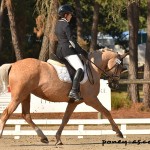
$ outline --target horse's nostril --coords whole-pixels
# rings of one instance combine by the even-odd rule
[[[117,89],[115,90],[119,89],[119,86],[117,82],[111,82],[108,84],[111,89]]]
[[[119,89],[119,85],[117,83],[115,89],[118,90]]]

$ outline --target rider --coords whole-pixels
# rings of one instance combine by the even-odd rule
[[[71,34],[73,33],[69,23],[73,15],[73,10],[71,6],[67,4],[60,6],[58,10],[59,19],[56,25],[56,27],[55,32],[58,39],[58,46],[56,51],[56,55],[60,58],[62,59],[62,58],[66,59],[69,63],[76,71],[73,81],[72,88],[69,94],[69,98],[73,98],[75,101],[79,101],[83,98],[81,98],[79,93],[80,81],[82,76],[84,72],[84,68],[82,63],[79,57],[78,58],[78,54],[83,54],[84,57],[87,57],[87,52],[82,49],[78,44],[73,37],[75,35]]]

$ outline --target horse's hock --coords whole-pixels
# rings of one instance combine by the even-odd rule
[[[41,99],[33,95],[31,97],[31,108],[32,118],[35,119],[62,119],[63,116],[67,105],[65,102],[60,105],[57,103],[49,102]],[[71,117],[73,119],[96,119],[101,117],[101,114],[91,107],[86,105],[87,104],[81,103],[83,104],[78,105]],[[111,91],[109,87],[108,88],[107,80],[102,80],[102,79],[100,80],[101,84],[100,91],[98,97],[99,99],[105,107],[109,110],[111,110]],[[1,114],[10,101],[10,95],[11,97],[10,89],[8,89],[9,92],[0,95],[0,112]],[[16,110],[11,117],[11,119],[22,119],[21,112],[21,107],[19,104],[19,106]],[[35,104],[36,102],[36,106]]]

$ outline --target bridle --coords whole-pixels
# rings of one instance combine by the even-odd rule
[[[116,61],[115,65],[110,68],[111,69],[106,70],[106,72],[108,72],[112,70],[113,69],[115,69],[112,75],[108,75],[109,78],[118,78],[119,81],[120,77],[120,76],[117,75],[119,68],[119,67],[123,65],[123,59],[119,58],[115,58],[117,59],[114,61]],[[119,55],[118,54],[118,56],[119,56]]]
[[[110,76],[109,74],[108,83],[109,87],[113,89],[118,89],[119,87],[119,82],[118,82],[120,78],[120,75],[117,75],[117,74],[119,70],[119,68],[123,66],[123,59],[119,58],[116,58],[116,63],[115,64],[111,69],[107,70],[107,72],[113,69],[115,69],[112,75]],[[119,54],[118,56],[120,56]]]
[[[92,63],[94,65],[98,68],[98,70],[102,71],[105,78],[105,79],[109,80],[109,83],[108,83],[111,88],[115,86],[115,88],[118,88],[118,85],[116,81],[118,81],[120,78],[121,77],[117,75],[119,68],[119,67],[123,65],[123,59],[118,57],[120,57],[120,56],[119,54],[117,59],[116,57],[116,62],[114,66],[113,66],[109,69],[105,71],[106,70],[104,70],[98,66],[93,62],[89,59],[87,57],[88,62]],[[114,73],[110,75],[108,72],[112,70],[113,69],[114,69],[115,67],[115,69]],[[89,82],[92,84],[94,84],[94,80],[91,81],[93,82]],[[92,78],[93,80],[93,75]]]
[[[107,70],[106,71],[101,68],[98,66],[93,62],[89,59],[87,59],[89,62],[96,66],[99,70],[103,72],[103,73],[107,80],[108,79],[112,78],[116,77],[114,78],[118,77],[118,78],[120,77],[116,75],[118,71],[119,66],[123,64],[123,60],[119,58],[116,58],[116,62],[114,66],[111,66],[113,67]],[[107,73],[113,69],[115,68],[115,72],[114,70],[115,74],[109,75],[109,73]]]

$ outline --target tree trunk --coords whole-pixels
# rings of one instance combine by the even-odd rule
[[[17,14],[15,16],[16,26],[16,30],[18,34],[17,35],[19,42],[18,40],[20,48],[23,52],[23,50],[25,46],[25,39],[24,41],[26,34],[26,27],[25,25],[27,24],[26,11],[27,7],[26,4],[26,0],[21,0],[21,3],[19,5],[19,9],[18,7]]]
[[[49,34],[51,25],[50,20],[50,11],[47,18],[47,19],[45,28],[44,33],[42,45],[41,50],[39,56],[39,60],[47,61],[46,60],[48,59],[49,47]]]
[[[91,33],[91,40],[90,47],[90,51],[92,51],[96,50],[97,44],[97,40],[98,26],[99,14],[99,10],[100,6],[98,2],[95,1],[94,6],[94,10],[93,21]]]
[[[76,0],[75,1],[76,14],[77,24],[77,41],[79,41],[83,39],[82,32],[83,25],[82,24],[82,17],[81,8],[80,1]]]
[[[51,15],[52,24],[50,32],[50,37],[49,35],[50,40],[49,47],[49,58],[51,54],[51,53],[55,53],[56,52],[57,44],[57,39],[55,33],[55,28],[58,18],[58,10],[57,12],[59,5],[59,0],[55,0],[52,4]]]
[[[76,12],[76,19],[77,23],[76,21],[77,25],[77,41],[81,47],[85,50],[87,50],[88,49],[87,44],[88,43],[84,40],[83,35],[83,29],[82,16],[81,5],[79,0],[74,0]]]
[[[51,1],[50,10],[47,18],[46,25],[44,33],[43,41],[40,54],[39,57],[40,60],[46,61],[49,57],[50,53],[54,53],[54,52],[56,48],[56,42],[54,33],[55,31],[55,27],[57,19],[58,14],[57,13],[58,8],[59,4],[59,0],[53,0]]]
[[[137,51],[138,47],[137,48],[138,42],[138,32],[139,16],[139,7],[138,0],[136,2],[132,2],[129,0],[128,2],[128,6],[127,10],[129,25],[129,51],[130,55],[129,60],[130,61],[129,66],[129,79],[136,79],[138,76],[138,55]],[[129,85],[129,95],[132,101],[134,102],[138,102],[139,100],[139,94],[138,85],[136,84],[133,84]]]
[[[147,38],[146,49],[145,58],[144,73],[144,79],[146,79],[150,80],[150,0],[147,1],[148,8],[147,23]],[[146,108],[150,108],[150,84],[144,84],[143,86],[144,100],[144,104]]]
[[[1,1],[0,14],[0,52],[2,49],[3,37],[2,28],[3,18],[3,14],[5,6],[5,0],[3,0]]]
[[[16,29],[16,25],[15,21],[14,12],[12,7],[12,3],[11,0],[6,0],[6,4],[8,11],[8,15],[10,23],[10,27],[12,39],[13,46],[15,51],[16,59],[18,60],[22,59],[22,56],[19,42]]]

